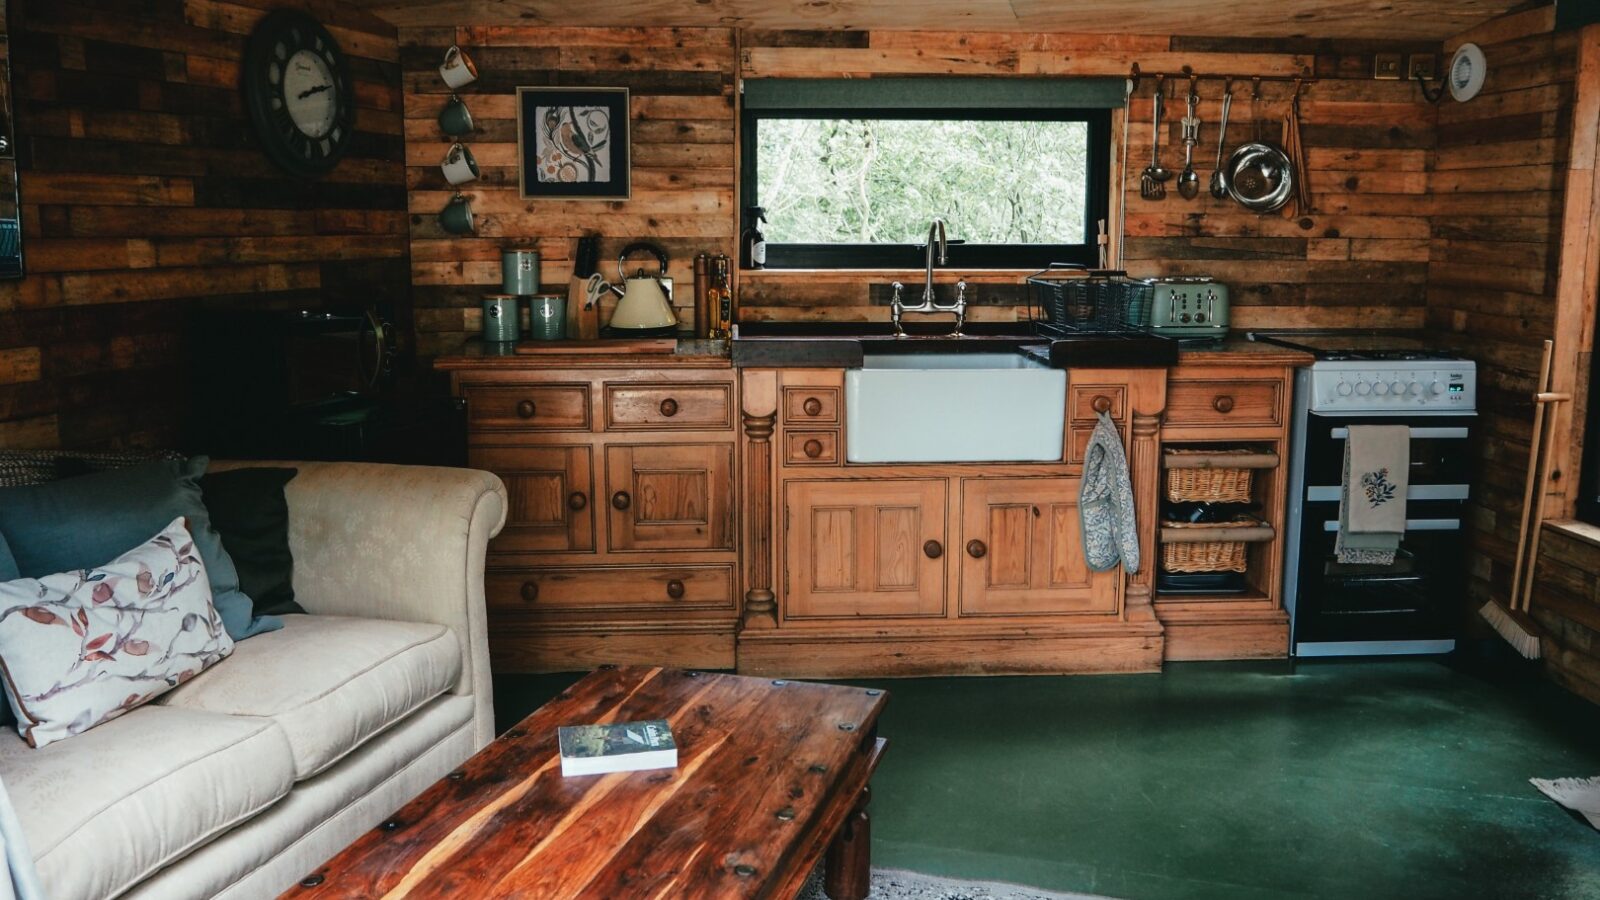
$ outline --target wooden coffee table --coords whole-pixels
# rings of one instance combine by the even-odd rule
[[[642,900],[646,898],[791,898],[826,851],[826,890],[834,900],[861,900],[867,895],[869,863],[868,783],[887,744],[875,731],[885,692],[851,687],[651,668],[601,668],[560,694],[284,894],[285,898],[490,898]],[[655,719],[669,719],[679,750],[678,769],[563,778],[559,768],[557,726]]]

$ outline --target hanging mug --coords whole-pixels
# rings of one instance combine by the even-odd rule
[[[476,80],[478,76],[477,68],[466,53],[457,46],[453,45],[445,52],[443,64],[439,67],[439,72],[446,85],[453,90],[458,89]]]
[[[452,185],[460,185],[474,181],[481,175],[478,166],[469,148],[460,142],[455,142],[450,148],[441,164],[441,169],[446,180]]]
[[[473,118],[465,103],[457,95],[452,94],[439,114],[438,121],[440,127],[444,134],[451,136],[460,136],[468,134],[473,131]]]
[[[475,230],[475,223],[470,199],[460,193],[456,193],[440,212],[438,217],[441,230],[453,235],[463,235],[472,234]]]

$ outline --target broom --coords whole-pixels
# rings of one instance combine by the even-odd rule
[[[1553,342],[1545,340],[1535,406],[1527,479],[1525,486],[1512,588],[1504,607],[1491,600],[1479,610],[1479,614],[1521,655],[1530,660],[1540,658],[1542,654],[1539,630],[1528,614],[1530,606],[1545,499],[1545,483],[1552,453],[1553,428],[1547,428],[1546,406],[1570,399],[1570,395],[1550,393]]]

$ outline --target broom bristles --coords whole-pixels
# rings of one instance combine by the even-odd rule
[[[1526,627],[1511,613],[1491,600],[1480,609],[1479,613],[1512,648],[1526,659],[1534,660],[1542,657],[1540,636]]]

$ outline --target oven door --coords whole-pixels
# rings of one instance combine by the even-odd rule
[[[1452,414],[1397,416],[1372,416],[1332,415],[1312,412],[1307,418],[1305,483],[1309,491],[1332,488],[1336,492],[1342,477],[1344,452],[1350,425],[1407,425],[1411,428],[1409,482],[1412,486],[1428,486],[1427,496],[1414,499],[1466,499],[1466,489],[1470,482],[1471,455],[1467,451],[1471,428],[1477,418],[1472,414]],[[1456,487],[1461,496],[1442,496],[1439,487]],[[1308,500],[1315,498],[1308,492]]]

